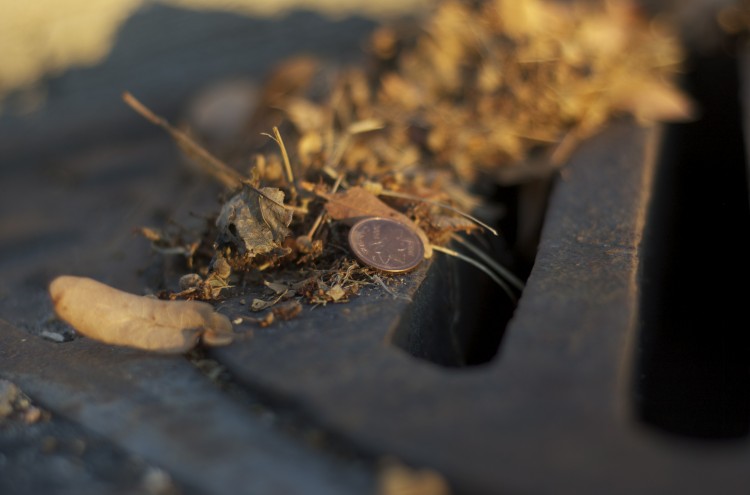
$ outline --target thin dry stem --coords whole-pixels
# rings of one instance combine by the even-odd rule
[[[455,257],[472,265],[479,269],[490,277],[494,282],[498,284],[511,299],[514,303],[517,302],[517,298],[508,285],[491,270],[485,265],[476,260],[449,248],[437,245],[432,245],[433,250]]]
[[[261,196],[265,199],[271,202],[277,206],[291,211],[305,214],[309,212],[306,208],[296,207],[298,206],[287,205],[277,201],[264,193],[259,189],[246,182],[244,182],[245,185]]]
[[[525,286],[524,283],[507,269],[482,250],[459,235],[454,234],[450,237],[464,246],[478,256],[501,276],[505,278],[508,282],[522,292]]]
[[[294,175],[291,167],[291,163],[287,151],[280,133],[278,127],[274,126],[273,129],[274,135],[272,136],[266,133],[262,133],[262,134],[272,138],[276,142],[280,149],[282,156],[287,182],[288,182],[292,199],[296,199],[297,195],[297,192]]]
[[[203,169],[229,189],[235,189],[240,187],[245,179],[241,174],[230,167],[194,141],[185,133],[174,127],[165,119],[155,114],[138,100],[133,95],[126,91],[122,96],[123,100],[134,110],[142,116],[154,124],[159,126],[166,130],[184,149],[194,155],[196,161]]]
[[[312,238],[322,221],[326,214],[326,210],[322,210],[316,219],[307,235],[308,238]],[[338,176],[338,177],[331,190],[330,194],[334,194],[338,189],[343,179],[343,174]]]

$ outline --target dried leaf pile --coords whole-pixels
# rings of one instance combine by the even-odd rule
[[[474,181],[483,174],[502,181],[516,181],[525,179],[524,163],[536,151],[548,151],[544,157],[552,168],[564,163],[576,144],[599,130],[611,117],[629,113],[643,123],[690,118],[691,103],[673,84],[672,80],[684,55],[675,37],[653,20],[642,17],[633,3],[626,1],[592,2],[554,2],[538,0],[492,0],[480,2],[443,1],[415,40],[405,40],[387,27],[374,34],[373,52],[394,68],[379,76],[374,116],[384,118],[391,130],[399,132],[398,127],[410,126],[401,134],[421,136],[421,141],[409,143],[420,146],[417,160],[453,169],[461,180]]]
[[[324,71],[311,58],[297,58],[282,62],[267,78],[254,112],[246,118],[242,142],[226,149],[206,150],[191,136],[156,116],[129,94],[125,101],[148,119],[167,130],[185,152],[230,191],[210,231],[204,234],[202,251],[193,240],[182,248],[192,262],[197,252],[213,253],[181,280],[180,290],[164,297],[213,300],[225,296],[254,277],[256,283],[286,287],[281,293],[268,289],[266,299],[255,298],[249,309],[262,311],[295,297],[317,304],[346,301],[364,284],[373,283],[375,271],[353,260],[343,234],[355,220],[374,215],[400,221],[418,233],[430,258],[433,246],[444,253],[455,253],[443,247],[460,232],[488,231],[486,223],[466,215],[482,203],[475,186],[483,182],[517,183],[559,168],[578,142],[598,131],[610,118],[628,113],[643,123],[689,118],[691,103],[672,82],[683,56],[676,38],[625,0],[604,3],[497,0],[470,2],[445,0],[417,27],[382,26],[369,38],[369,64]],[[474,259],[502,285],[523,286],[502,268]],[[154,242],[173,246],[176,242],[158,238]]]
[[[167,233],[145,227],[141,230],[159,253],[184,255],[189,272],[180,279],[179,290],[162,292],[161,298],[215,301],[232,295],[242,297],[250,286],[263,288],[265,295],[248,301],[248,311],[266,311],[256,322],[263,326],[299,315],[300,301],[316,304],[347,302],[365,283],[386,286],[375,270],[355,261],[347,245],[346,232],[353,221],[373,215],[399,221],[418,234],[428,259],[434,251],[460,256],[488,273],[511,294],[523,284],[457,233],[494,232],[486,222],[468,215],[482,205],[481,183],[519,183],[557,170],[580,141],[597,132],[614,116],[630,114],[642,123],[689,118],[692,105],[672,82],[682,58],[680,45],[664,26],[642,16],[630,2],[555,2],[539,0],[487,0],[472,2],[444,0],[417,26],[382,26],[370,37],[368,64],[325,71],[316,61],[305,57],[283,61],[267,78],[256,107],[244,123],[241,141],[221,149],[208,150],[198,143],[202,138],[173,126],[126,92],[124,100],[147,119],[165,129],[192,160],[224,186],[227,195],[206,230],[197,236],[184,232]],[[445,247],[454,239],[471,253],[462,255]]]

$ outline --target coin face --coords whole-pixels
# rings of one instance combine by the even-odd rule
[[[352,227],[349,233],[349,243],[355,255],[364,263],[374,268],[387,272],[395,273],[408,271],[416,267],[422,260],[424,256],[424,247],[421,240],[413,229],[397,221],[379,217],[370,217],[359,221]]]

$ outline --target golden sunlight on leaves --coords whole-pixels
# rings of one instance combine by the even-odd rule
[[[149,121],[165,130],[198,167],[224,187],[221,204],[201,233],[140,228],[157,252],[184,256],[191,273],[181,276],[179,292],[162,291],[160,300],[145,300],[89,281],[79,286],[66,278],[52,287],[59,315],[85,334],[109,342],[182,353],[201,338],[209,344],[231,339],[231,327],[206,306],[175,306],[176,299],[215,301],[241,297],[244,310],[265,313],[253,321],[263,327],[302,315],[302,301],[314,306],[346,302],[364,286],[378,284],[389,292],[392,272],[412,270],[435,252],[457,258],[485,272],[515,302],[524,282],[462,235],[501,234],[493,228],[502,213],[482,194],[497,185],[517,185],[554,174],[582,141],[603,129],[613,118],[632,118],[642,124],[691,118],[695,110],[676,84],[683,55],[677,37],[626,0],[602,2],[534,0],[442,1],[415,26],[404,28],[383,24],[372,36],[366,64],[341,68],[304,56],[280,61],[253,95],[254,106],[243,117],[231,116],[238,141],[208,151],[208,137],[173,126],[126,92],[123,100]],[[351,236],[353,221],[395,225],[391,236],[373,227],[368,236]],[[95,294],[103,304],[89,308],[81,302]],[[417,246],[416,235],[425,250],[407,250],[401,240]],[[363,256],[373,245],[378,258]],[[94,317],[107,323],[97,326],[90,322]]]
[[[429,158],[435,165],[450,166],[463,179],[474,180],[481,174],[496,175],[501,181],[503,168],[522,165],[526,158],[556,145],[563,147],[552,154],[553,166],[564,162],[576,143],[598,131],[609,119],[630,113],[643,122],[685,120],[693,114],[690,101],[673,83],[683,57],[678,40],[669,30],[642,15],[633,2],[611,1],[603,5],[581,2],[564,3],[540,0],[494,0],[470,3],[449,0],[441,3],[425,24],[425,33],[400,44],[415,46],[395,56],[396,70],[382,74],[377,107],[393,121],[419,122],[424,130]]]

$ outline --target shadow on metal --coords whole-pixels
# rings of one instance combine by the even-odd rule
[[[637,414],[648,425],[682,436],[711,439],[746,438],[750,429],[750,334],[748,328],[746,283],[750,275],[750,218],[737,69],[735,56],[692,57],[685,83],[687,90],[698,100],[700,116],[695,122],[669,126],[665,132],[656,178],[655,193],[650,209],[644,238],[641,305],[641,329],[638,349],[635,390]]]

